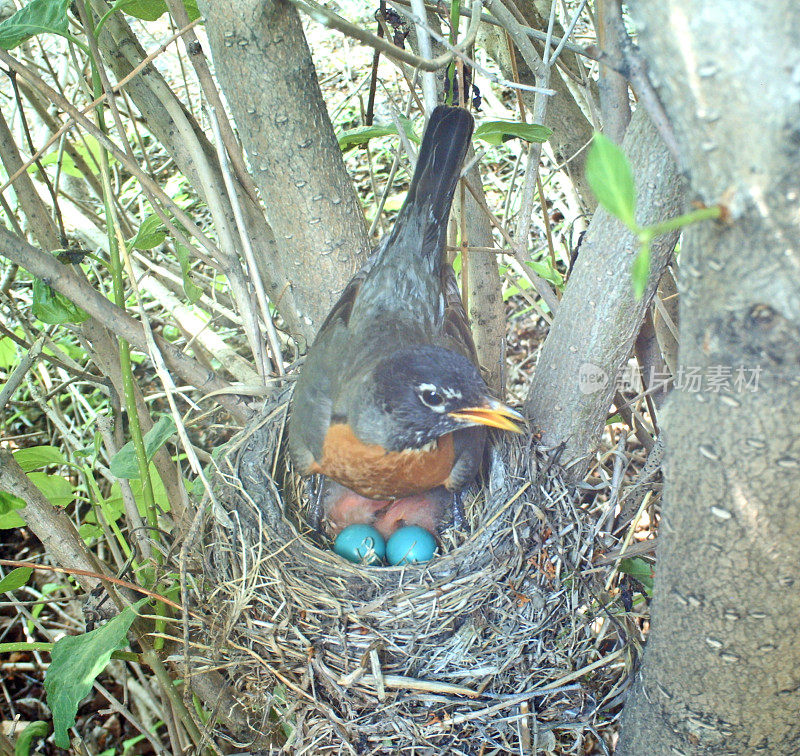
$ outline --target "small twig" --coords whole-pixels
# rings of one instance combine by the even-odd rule
[[[5,407],[11,397],[16,391],[22,383],[28,371],[36,361],[43,348],[46,338],[42,336],[32,345],[30,349],[8,378],[0,394],[0,410]]]
[[[385,203],[389,195],[395,175],[400,165],[402,151],[398,148],[394,153],[393,162],[387,178],[384,190],[377,203],[375,216],[369,229],[368,236],[371,239],[375,233],[381,219]],[[411,109],[411,98],[410,96],[406,106],[405,114],[407,117]],[[398,134],[405,134],[404,129],[398,128]],[[411,157],[410,151],[408,156]]]
[[[285,375],[281,354],[280,344],[275,326],[269,311],[269,305],[255,257],[247,227],[233,182],[226,153],[223,148],[222,137],[215,108],[209,105],[208,114],[215,140],[220,167],[233,211],[242,246],[264,325],[270,345],[272,362],[275,371],[280,376]],[[257,345],[256,354],[263,378],[268,374],[260,331],[252,340]],[[244,301],[241,306],[247,306]]]
[[[454,46],[443,36],[427,26],[427,32],[443,46],[454,53],[454,56],[461,60],[488,79],[499,86],[532,92],[549,96],[556,94],[554,90],[536,85],[528,85],[507,80],[488,70],[466,54],[460,50],[469,47],[475,39],[478,29],[473,29],[471,24],[464,41],[458,46]],[[391,3],[400,14],[418,24],[418,17],[399,6],[395,6]]]
[[[144,305],[139,287],[127,252],[123,246],[122,253],[123,259],[138,305],[148,354],[165,391],[165,393],[181,444],[194,474],[201,481],[212,504],[214,513],[221,524],[228,528],[233,527],[230,519],[220,506],[204,472],[193,445],[190,440],[175,401],[177,388],[167,367],[160,347],[156,343]],[[188,496],[181,486],[180,490],[184,497],[183,505],[187,511],[189,507]]]
[[[643,498],[634,518],[632,519],[628,530],[619,549],[620,554],[624,554],[628,548],[635,532],[636,526],[641,515],[648,504],[652,495],[652,491],[648,491]],[[614,580],[618,573],[622,557],[620,556],[615,563],[607,578],[605,585],[605,592],[609,591]]]
[[[686,169],[685,158],[678,144],[671,122],[649,77],[645,61],[631,40],[622,22],[621,14],[610,14],[606,19],[609,34],[615,34],[623,57],[623,68],[613,67],[620,73],[627,77],[636,93],[641,104],[647,112],[653,124],[676,163],[682,169]]]
[[[67,239],[60,213],[57,193],[48,175],[38,158],[36,163],[40,177],[47,189],[53,204],[53,222],[58,225],[61,246],[67,247]],[[35,149],[28,122],[25,112],[15,72],[9,71],[7,74],[11,83],[24,135],[30,151],[34,153]]]
[[[418,20],[414,20],[417,34],[417,42],[422,58],[431,59],[432,55],[431,40],[426,19],[424,0],[411,0],[411,5]],[[424,71],[422,75],[423,92],[427,113],[431,113],[437,104],[436,79],[432,71]]]
[[[223,144],[224,144],[238,182],[255,204],[259,204],[256,188],[252,178],[248,172],[242,154],[242,149],[225,113],[219,93],[208,64],[206,56],[201,44],[194,31],[194,23],[190,23],[184,3],[180,0],[166,0],[170,13],[178,24],[183,27],[179,32],[181,36],[185,35],[184,45],[205,97],[218,115]]]
[[[564,49],[592,60],[605,62],[608,57],[605,53],[594,46],[583,47],[567,41],[563,38],[552,36],[550,45],[563,45]],[[524,24],[520,15],[521,30],[530,38],[544,42],[547,38],[547,34]],[[481,13],[480,18],[481,22],[503,28],[503,24],[489,14]],[[473,10],[460,7],[459,14],[464,17],[473,18]],[[393,0],[394,3],[409,6],[409,0]],[[426,8],[435,12],[439,8],[429,3]]]
[[[424,71],[437,71],[450,63],[455,55],[449,52],[434,58],[425,58],[398,47],[390,42],[347,21],[337,14],[311,0],[289,0],[301,10],[319,23],[342,32],[355,39],[359,40],[384,54],[388,57],[411,65]]]
[[[140,183],[163,204],[211,256],[203,258],[208,264],[217,267],[216,261],[226,259],[221,250],[200,230],[192,217],[177,205],[149,175],[140,168],[136,162],[128,158],[127,154],[99,128],[82,114],[65,98],[50,87],[41,79],[33,74],[24,66],[0,48],[0,61],[13,68],[39,92],[52,100],[54,104],[69,114],[138,179]],[[184,236],[165,212],[155,204],[154,208],[167,228],[179,238]]]
[[[79,277],[54,257],[45,253],[13,235],[0,225],[0,250],[4,256],[25,267],[32,275],[41,279],[74,302],[79,302],[84,310],[104,324],[117,335],[125,339],[138,348],[147,351],[147,345],[142,325],[126,312],[116,306],[90,285],[86,279]],[[185,380],[204,392],[218,391],[218,402],[240,420],[245,420],[251,413],[244,403],[235,396],[227,396],[223,392],[231,386],[217,377],[213,372],[202,367],[194,360],[165,340],[159,339],[159,347],[169,360],[170,366]]]
[[[582,0],[575,11],[568,27],[563,37],[558,44],[554,52],[548,57],[547,51],[554,40],[551,27],[548,28],[546,43],[545,58],[547,59],[550,66],[554,65],[565,46],[567,41],[571,35],[583,10],[587,3],[587,0]]]
[[[153,52],[146,57],[128,74],[113,87],[113,94],[119,92],[132,79],[141,73],[154,59],[160,55],[177,39],[196,25],[201,23],[202,19],[198,18],[186,27],[175,33]],[[72,129],[78,122],[76,118],[72,117],[54,133],[38,151],[0,187],[0,194],[3,194],[18,176],[32,165],[47,152],[52,145],[57,142],[64,133]],[[83,117],[96,108],[107,99],[110,93],[105,93],[80,110],[74,111]],[[48,97],[47,91],[43,96]],[[91,150],[88,155],[92,155]]]

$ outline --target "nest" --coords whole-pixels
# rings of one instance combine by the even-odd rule
[[[209,648],[204,662],[224,671],[230,691],[247,719],[235,738],[238,747],[276,752],[323,754],[609,752],[602,738],[613,720],[628,677],[625,634],[611,613],[623,611],[598,598],[611,567],[593,568],[595,520],[549,456],[522,437],[505,436],[494,446],[490,468],[480,489],[468,495],[465,508],[470,532],[444,534],[441,555],[426,564],[400,567],[364,567],[341,560],[304,522],[305,486],[287,467],[282,446],[288,391],[269,399],[261,421],[234,438],[217,457],[215,495],[224,513],[208,519],[204,535],[205,576],[217,579],[217,589],[193,595],[195,615],[206,619],[192,630],[197,648]]]

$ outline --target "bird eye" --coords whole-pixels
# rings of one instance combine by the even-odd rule
[[[444,403],[444,398],[440,393],[435,390],[430,389],[426,389],[421,392],[420,397],[423,403],[433,409],[441,407]]]

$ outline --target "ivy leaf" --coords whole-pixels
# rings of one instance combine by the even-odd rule
[[[67,37],[68,29],[67,9],[70,4],[71,0],[33,0],[4,21],[0,23],[0,49],[11,50],[36,35],[46,33],[52,33]]]
[[[51,654],[51,663],[46,673],[44,684],[47,696],[47,702],[52,711],[56,745],[65,749],[69,748],[68,729],[73,726],[80,701],[89,694],[95,679],[106,666],[113,652],[127,643],[127,633],[136,616],[136,610],[148,599],[144,599],[127,608],[103,626],[90,632],[75,636],[65,636],[55,642]]]
[[[43,472],[32,472],[27,475],[30,480],[40,491],[49,502],[55,507],[65,507],[74,500],[75,496],[72,484],[68,480],[61,476],[48,474]]]
[[[538,124],[530,124],[523,122],[497,120],[483,122],[474,130],[474,136],[492,145],[497,146],[514,138],[519,138],[525,141],[541,143],[546,141],[552,134],[552,130],[545,126]]]
[[[44,721],[38,720],[29,723],[22,731],[17,738],[17,741],[15,745],[14,756],[28,756],[31,752],[31,747],[34,740],[38,740],[47,737],[50,732],[50,724]]]
[[[586,177],[598,201],[606,210],[614,215],[632,230],[636,230],[635,213],[636,193],[634,179],[627,158],[620,148],[609,139],[600,133],[595,133],[592,146],[586,161]]]
[[[120,10],[127,14],[144,21],[155,21],[168,11],[165,0],[117,0],[111,8],[112,11]]]
[[[2,337],[0,340],[0,370],[7,370],[17,364],[17,351],[14,342],[9,337]]]
[[[45,498],[55,507],[64,507],[75,499],[73,488],[70,482],[61,476],[48,474],[41,472],[32,472],[27,475],[30,480],[40,491]],[[22,527],[26,524],[23,518],[16,510],[25,508],[26,504],[22,499],[7,493],[0,491],[0,530]]]
[[[12,529],[26,526],[24,519],[15,511],[25,507],[24,501],[10,494],[0,491],[0,530]]]
[[[168,9],[165,0],[117,0],[111,8],[112,11],[121,10],[125,13],[141,20],[148,21],[154,21],[161,17]],[[196,0],[185,0],[184,4],[190,21],[193,21],[200,16]]]
[[[191,276],[191,263],[192,249],[180,243],[176,243],[175,248],[176,253],[181,269],[183,281],[183,290],[190,304],[194,304],[202,296],[203,290],[194,283]]]
[[[557,269],[553,267],[549,258],[546,258],[542,261],[527,261],[526,263],[537,275],[555,286],[561,291],[564,286],[564,276]]]

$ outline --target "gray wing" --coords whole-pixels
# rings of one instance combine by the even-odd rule
[[[374,253],[351,280],[323,323],[303,365],[291,399],[288,427],[288,448],[293,464],[304,473],[314,461],[321,458],[324,439],[331,421],[333,405],[339,391],[342,363],[347,359],[351,338],[348,328],[354,302],[364,280],[372,267],[375,257]]]

